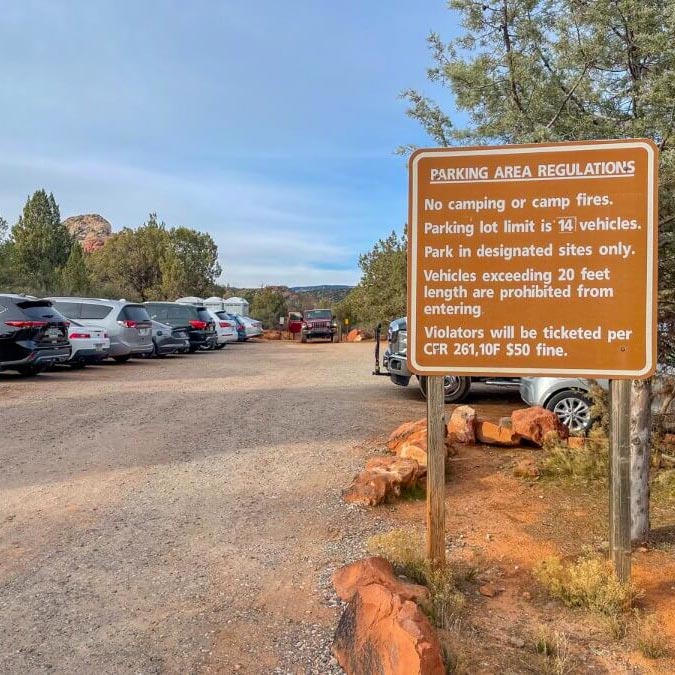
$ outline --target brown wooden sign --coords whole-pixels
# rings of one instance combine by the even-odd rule
[[[657,209],[657,147],[649,140],[622,140],[558,144],[418,150],[410,158],[410,197],[408,263],[408,364],[412,372],[428,375],[547,375],[644,379],[654,372],[656,347]]]

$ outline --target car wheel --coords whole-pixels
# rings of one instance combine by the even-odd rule
[[[468,377],[444,376],[444,403],[455,403],[464,400],[470,391],[471,383],[471,379]],[[419,385],[425,399],[427,395],[427,377],[422,375],[419,379]]]
[[[224,348],[226,345],[226,343],[220,343],[222,344],[217,344],[215,348],[216,350],[220,350]]]
[[[34,365],[28,366],[20,366],[17,370],[21,376],[28,377],[32,377],[38,375],[43,369],[42,367]]]
[[[116,363],[120,364],[125,363],[130,360],[131,356],[132,355],[126,354],[128,355],[122,355],[113,357],[113,359]]]
[[[590,410],[592,404],[590,399],[585,395],[580,392],[572,390],[567,390],[558,393],[549,400],[546,405],[547,409],[555,413],[561,422],[573,433],[578,433],[587,431],[591,427],[592,419]]]

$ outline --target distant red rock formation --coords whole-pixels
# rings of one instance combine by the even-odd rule
[[[97,214],[85,214],[67,218],[63,223],[68,229],[71,234],[80,242],[85,253],[91,253],[101,248],[112,234],[112,226],[106,219]]]

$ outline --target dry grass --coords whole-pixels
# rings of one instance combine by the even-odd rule
[[[467,642],[466,636],[462,634],[461,625],[458,621],[456,626],[448,630],[440,631],[439,636],[442,652],[443,661],[447,675],[470,675],[474,670],[471,666],[471,646]]]
[[[617,579],[611,564],[606,561],[586,556],[567,566],[557,557],[547,558],[534,569],[535,578],[555,597],[559,599],[567,606],[582,608],[601,615],[610,616],[622,614],[630,609],[640,594],[631,583],[621,584]]]
[[[634,635],[637,647],[646,658],[653,659],[663,658],[669,654],[668,641],[668,637],[664,631],[656,616],[652,615],[642,616],[636,614]]]
[[[432,564],[424,558],[425,545],[423,535],[415,529],[396,529],[389,532],[369,538],[366,543],[370,554],[382,556],[390,561],[398,573],[403,574],[416,583],[423,584],[429,589],[431,601],[430,607],[426,608],[430,619],[436,627],[445,629],[452,626],[461,612],[465,600],[463,595],[456,588],[453,572],[449,565],[440,566]]]
[[[543,444],[544,456],[541,466],[542,473],[546,476],[586,481],[601,480],[607,480],[609,471],[609,446],[601,431],[591,430],[583,448],[573,449],[554,435],[548,435]]]
[[[417,530],[410,528],[399,528],[388,532],[370,537],[366,542],[366,547],[370,554],[381,556],[389,560],[396,569],[397,573],[403,574],[412,581],[419,584],[424,584],[426,579],[425,572],[426,562],[424,558],[425,544],[423,535]]]
[[[570,652],[568,641],[566,636],[563,632],[555,631],[544,625],[539,625],[532,640],[532,646],[535,652],[543,656],[546,660],[542,671],[548,675],[566,675],[572,671]]]
[[[598,384],[594,380],[589,392],[589,397],[592,403],[590,410],[591,417],[594,421],[593,429],[607,438],[609,434],[610,417],[609,396],[609,392]]]
[[[675,469],[669,469],[657,473],[652,480],[652,486],[654,494],[659,497],[667,499],[671,499],[675,498]]]
[[[612,615],[605,615],[601,617],[601,625],[604,631],[610,639],[616,641],[623,640],[626,636],[628,632],[628,618],[621,614],[616,614]]]

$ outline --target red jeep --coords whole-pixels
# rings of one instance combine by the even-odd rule
[[[328,339],[332,342],[337,340],[337,323],[330,309],[314,309],[305,311],[302,316],[301,333],[301,341],[305,344],[309,339],[318,338]]]

